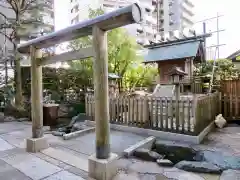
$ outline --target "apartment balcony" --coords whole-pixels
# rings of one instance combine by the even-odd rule
[[[192,10],[193,10],[192,7],[191,7],[187,4],[186,3],[182,3],[182,6],[181,6],[183,10],[184,11],[190,15],[188,16],[194,16],[194,14]]]
[[[170,19],[169,22],[169,24],[170,26],[174,24],[174,21]]]
[[[146,26],[142,28],[145,30],[144,31],[149,34],[154,34],[154,29],[152,27]]]
[[[193,0],[184,0],[185,3],[189,5],[189,6],[193,8],[194,6],[193,2],[191,1]]]
[[[193,17],[194,16],[191,16],[187,13],[183,11],[182,14],[183,21],[184,19],[189,25],[193,25],[194,24]]]
[[[151,16],[146,16],[146,22],[147,22],[151,24],[156,24],[157,22],[156,18],[155,18]]]

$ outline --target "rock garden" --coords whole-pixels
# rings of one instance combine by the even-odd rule
[[[139,148],[135,150],[132,156],[126,159],[121,159],[118,166],[119,172],[115,179],[117,180],[121,180],[129,177],[141,180],[146,179],[163,180],[167,179],[184,180],[196,180],[240,180],[240,141],[239,125],[226,124],[208,135],[204,142],[200,145],[186,144],[178,142],[159,140],[159,139],[155,141],[150,149],[143,148]]]

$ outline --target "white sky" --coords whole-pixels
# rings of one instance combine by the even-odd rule
[[[220,53],[221,57],[225,57],[237,50],[240,49],[240,25],[238,22],[240,18],[239,7],[240,9],[240,1],[238,0],[192,0],[195,5],[194,13],[195,11],[195,18],[196,22],[205,19],[217,16],[217,13],[224,16],[219,19],[219,25],[220,29],[226,29],[226,31],[220,33],[220,44],[225,44],[227,45],[220,48]],[[69,4],[68,5],[69,0],[55,0],[55,20],[56,30],[61,29],[69,25],[69,16],[68,12]],[[207,31],[216,31],[216,19],[207,22]],[[212,45],[217,43],[216,33],[215,35],[208,39],[208,46]],[[200,22],[197,27],[198,31],[201,26]]]

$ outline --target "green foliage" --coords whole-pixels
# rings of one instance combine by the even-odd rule
[[[231,60],[225,59],[218,59],[220,60],[216,60],[215,72],[214,75],[218,74],[219,76],[220,74],[220,78],[225,80],[228,79],[233,79],[238,78],[240,73],[239,71],[232,62]],[[200,76],[211,76],[214,63],[214,60],[210,60],[205,63],[201,63],[196,65],[195,71],[195,75]]]
[[[114,73],[122,77],[119,81],[120,88],[126,87],[124,88],[132,88],[136,86],[141,86],[139,85],[146,86],[152,83],[152,77],[156,75],[157,69],[151,66],[143,66],[142,64],[143,58],[136,53],[141,47],[136,42],[136,40],[127,33],[126,29],[122,28],[118,28],[108,32],[108,70],[110,73]],[[93,58],[89,58],[85,60],[81,60],[73,61],[69,63],[70,67],[75,70],[81,72],[82,76],[91,81],[92,81],[93,71],[92,66]],[[92,38],[89,36],[72,41],[69,46],[69,49],[74,50],[91,46],[92,42]],[[103,9],[99,9],[95,10],[91,9],[89,11],[89,19],[100,15],[104,13]]]

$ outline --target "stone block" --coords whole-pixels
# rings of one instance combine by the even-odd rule
[[[38,152],[49,147],[49,145],[45,137],[40,137],[42,138],[31,138],[27,139],[26,144],[26,148],[27,152],[31,152],[34,153]]]
[[[97,159],[95,154],[89,157],[88,162],[88,169],[89,177],[98,180],[110,180],[115,176],[117,172],[117,168],[116,163],[118,159],[118,155],[113,153],[111,153],[109,158],[107,159]]]

